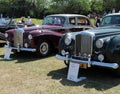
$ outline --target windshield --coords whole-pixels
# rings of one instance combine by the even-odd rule
[[[2,25],[9,24],[11,20],[12,19],[4,18],[0,18],[0,25]]]
[[[64,17],[54,16],[51,16],[44,18],[43,25],[63,25],[65,21],[65,18]]]
[[[100,22],[100,26],[107,26],[112,25],[116,25],[120,24],[120,15],[114,15],[110,16],[106,16],[104,19],[103,17],[101,24]]]

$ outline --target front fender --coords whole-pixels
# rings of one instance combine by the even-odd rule
[[[106,53],[107,55],[106,56],[108,61],[113,62],[120,62],[120,35],[113,37],[110,41],[107,47]]]

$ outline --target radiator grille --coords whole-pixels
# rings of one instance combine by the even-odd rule
[[[20,47],[23,47],[23,31],[22,33],[20,29],[16,29],[14,32],[14,45],[16,48],[19,44]]]
[[[76,35],[76,55],[78,56],[79,55],[83,55],[85,52],[87,55],[92,54],[92,49],[93,39],[91,35],[89,34],[78,34],[80,35]]]

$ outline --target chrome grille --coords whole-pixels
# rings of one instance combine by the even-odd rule
[[[23,32],[21,32],[21,29],[16,29],[14,32],[14,46],[16,47],[21,46],[19,47],[23,47]]]
[[[92,35],[88,33],[82,33],[78,35],[76,35],[76,42],[75,40],[76,44],[75,42],[76,46],[76,56],[83,56],[85,54],[90,55],[88,54],[92,54],[92,51],[93,39]]]

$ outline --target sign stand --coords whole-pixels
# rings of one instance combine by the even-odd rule
[[[86,79],[86,77],[80,77],[78,78],[79,69],[80,65],[76,63],[70,62],[69,68],[68,72],[67,79],[75,82],[78,82]]]
[[[7,48],[3,59],[6,60],[11,60],[13,58],[10,58],[10,54],[12,49],[8,47]]]

